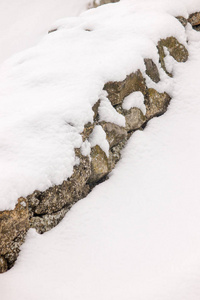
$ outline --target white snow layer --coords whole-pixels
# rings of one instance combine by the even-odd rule
[[[166,114],[161,117],[152,119],[144,130],[135,132],[130,139],[123,153],[123,157],[112,173],[109,180],[98,186],[84,199],[76,204],[57,227],[41,236],[31,229],[17,261],[13,269],[1,275],[0,282],[1,300],[8,300],[53,300],[57,299],[62,300],[114,300],[200,300],[200,201],[199,179],[200,175],[200,141],[199,136],[200,116],[200,33],[192,31],[189,24],[188,31],[190,59],[186,63],[174,65],[174,73],[172,101]],[[39,149],[35,148],[35,138],[45,159],[47,154],[49,166],[48,173],[45,163],[37,170],[38,176],[44,171],[48,180],[54,158],[49,142],[53,148],[56,141],[55,153],[60,150],[56,158],[64,160],[63,149],[69,149],[66,142],[70,145],[81,143],[78,137],[79,127],[86,118],[84,114],[92,104],[97,99],[104,82],[118,76],[119,81],[135,67],[143,65],[135,48],[143,54],[144,49],[137,46],[138,39],[147,39],[140,33],[137,37],[131,24],[139,13],[129,8],[137,4],[137,1],[123,2],[83,14],[80,19],[95,16],[91,24],[95,23],[95,31],[86,33],[79,28],[69,30],[76,32],[75,36],[71,33],[72,45],[66,41],[65,54],[72,47],[69,63],[69,75],[74,63],[74,73],[67,77],[63,50],[57,58],[50,53],[57,50],[55,40],[57,38],[62,49],[62,33],[67,37],[70,33],[63,31],[52,37],[52,45],[50,36],[39,48],[34,49],[35,56],[20,65],[13,63],[19,60],[19,56],[8,64],[8,74],[2,76],[5,98],[1,99],[1,129],[6,119],[6,128],[12,130],[1,136],[1,157],[4,153],[6,169],[14,163],[19,173],[23,172],[24,187],[28,182],[25,169],[29,169],[35,186],[36,182],[31,163],[27,164],[30,152],[27,137],[33,148],[33,161],[38,166]],[[159,31],[166,18],[168,34],[175,28],[183,36],[181,28],[171,17],[162,13],[149,12],[142,16],[140,12],[141,22],[137,27],[138,31],[145,25],[150,33],[151,24],[159,19],[158,25],[153,26],[152,35]],[[189,12],[195,9],[190,1],[183,5],[187,1],[181,1],[180,14],[187,8]],[[13,167],[10,171],[10,190],[13,185],[19,190]],[[88,36],[84,47],[79,51],[83,41],[82,35],[93,34],[97,51]],[[169,11],[180,1],[161,1],[170,5],[166,6]],[[149,1],[149,6],[156,11],[158,1]],[[22,150],[24,154],[24,168],[20,167]],[[119,41],[122,36],[121,28],[125,29],[123,43]],[[114,15],[121,26],[111,22]],[[143,4],[145,9],[147,1],[138,1],[138,6]],[[60,165],[58,161],[54,170],[60,171]],[[71,138],[75,136],[75,141],[69,141],[68,133]],[[110,26],[113,31],[113,36],[109,35]],[[11,193],[2,206],[11,198]],[[123,28],[124,22],[131,23]],[[67,92],[65,100],[62,91]],[[75,96],[81,96],[80,103]],[[78,94],[77,85],[82,91]],[[75,123],[66,125],[66,121]],[[111,23],[105,30],[107,22]],[[28,53],[21,54],[27,58]],[[45,44],[49,45],[48,53]],[[150,53],[154,53],[152,45]],[[84,70],[84,76],[79,76]],[[30,67],[30,74],[26,74]],[[63,163],[63,170],[67,164]],[[74,113],[76,107],[80,108]],[[48,151],[42,149],[46,146]],[[136,44],[132,43],[132,37]],[[130,61],[126,60],[127,55]]]
[[[132,93],[126,97],[125,98],[123,102],[122,107],[123,109],[128,110],[134,107],[136,107],[140,109],[145,116],[146,112],[146,106],[144,104],[144,96],[141,92],[137,91]]]
[[[99,120],[101,121],[110,122],[120,126],[125,127],[125,117],[117,112],[115,108],[113,107],[111,103],[105,95],[108,92],[103,91],[101,96],[100,99],[101,100],[100,103],[98,110],[99,114]]]
[[[182,43],[187,43],[184,29],[180,22],[169,14],[162,11],[153,10],[152,6],[144,11],[137,9],[137,1],[125,1],[110,5],[104,5],[96,9],[92,9],[84,13],[79,17],[70,18],[60,22],[60,29],[46,36],[38,46],[29,49],[14,56],[3,64],[0,69],[0,164],[2,172],[0,174],[0,210],[13,209],[19,196],[26,196],[36,190],[44,190],[54,184],[59,184],[71,175],[76,161],[73,149],[81,147],[82,141],[80,134],[85,123],[92,121],[93,115],[92,106],[101,98],[102,119],[107,120],[109,116],[105,113],[106,100],[102,92],[104,84],[109,81],[123,80],[126,76],[139,68],[144,72],[145,68],[143,58],[152,58],[158,65],[158,58],[156,45],[159,39],[173,35]],[[123,126],[124,118],[116,113],[111,115],[109,111],[110,117],[118,124]],[[166,88],[169,83],[166,79]]]
[[[0,54],[0,63],[7,59],[12,55],[27,48],[35,45],[48,31],[53,21],[54,23],[59,18],[77,15],[86,9],[88,0],[71,0],[73,1],[65,0],[0,0],[0,43],[1,47]]]
[[[109,156],[109,144],[106,138],[106,134],[101,125],[96,125],[94,128],[94,129],[89,138],[89,140],[91,147],[93,147],[97,145],[99,145],[102,150],[104,151],[108,158]]]

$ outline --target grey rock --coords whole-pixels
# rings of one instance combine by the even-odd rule
[[[102,122],[100,123],[102,127],[106,133],[106,137],[109,143],[110,147],[111,148],[116,145],[123,140],[127,138],[127,132],[125,128],[109,122]]]
[[[160,75],[158,69],[156,65],[153,61],[152,59],[144,59],[145,64],[146,68],[146,74],[156,83],[158,83],[160,80]]]

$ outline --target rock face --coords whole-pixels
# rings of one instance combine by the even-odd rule
[[[143,61],[146,68],[146,75],[139,70],[126,76],[122,81],[107,82],[103,88],[107,93],[107,97],[116,112],[124,116],[125,120],[125,128],[111,122],[99,121],[99,109],[100,101],[98,98],[93,108],[94,115],[92,123],[85,124],[85,127],[82,133],[82,140],[89,143],[91,134],[96,125],[101,125],[106,134],[106,138],[109,144],[109,156],[106,155],[99,145],[92,147],[90,155],[84,156],[79,149],[74,149],[76,157],[79,159],[79,164],[75,166],[71,177],[66,180],[60,185],[53,186],[42,192],[37,190],[25,198],[19,198],[16,206],[14,210],[0,212],[0,273],[4,272],[8,269],[12,267],[19,253],[21,244],[23,243],[27,232],[30,227],[35,228],[38,233],[43,233],[51,229],[59,223],[73,204],[87,195],[95,185],[104,180],[119,160],[121,155],[121,151],[129,138],[135,130],[142,130],[145,125],[151,118],[162,115],[166,111],[171,99],[167,92],[160,93],[154,89],[148,87],[146,83],[145,76],[149,76],[156,84],[160,81],[160,76],[157,65],[151,59],[147,58]],[[168,73],[165,66],[165,54],[164,47],[166,47],[173,58],[179,62],[185,62],[188,57],[188,52],[184,46],[180,44],[176,38],[172,37],[158,41],[158,53],[161,66],[170,77],[173,74]],[[122,108],[123,101],[125,97],[140,90],[144,97],[144,103],[146,107],[146,114],[144,115],[140,109],[136,107],[131,107],[128,111]],[[197,27],[200,22],[200,14],[195,15],[191,15],[189,21]],[[105,1],[101,0],[100,4],[117,1]]]
[[[26,199],[20,198],[14,210],[10,211],[6,211],[0,212],[0,271],[6,271],[7,267],[11,267],[14,263],[19,252],[19,249],[24,240],[26,233],[30,227],[29,219],[28,204]]]

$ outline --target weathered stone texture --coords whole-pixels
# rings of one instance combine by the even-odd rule
[[[108,165],[108,159],[106,155],[102,149],[97,145],[91,149],[91,175],[89,179],[89,182],[92,183],[97,182],[101,179],[108,174],[109,170]]]
[[[150,88],[152,89],[149,89],[147,105],[146,106],[147,110],[146,115],[147,119],[150,119],[156,116],[159,116],[165,113],[169,104],[171,99],[170,96],[166,93],[159,93],[154,89]]]
[[[181,16],[178,16],[176,17],[185,28],[188,22],[189,21],[185,18]]]
[[[196,26],[200,25],[200,12],[196,12],[196,13],[191,14],[188,19],[188,21],[192,26]]]
[[[158,83],[160,80],[160,75],[158,69],[156,65],[153,61],[152,59],[144,59],[145,64],[146,68],[146,74],[156,83]]]
[[[106,122],[101,122],[101,125],[104,130],[106,133],[106,137],[109,143],[110,147],[111,148],[116,145],[123,140],[127,138],[127,132],[125,128],[112,123]]]
[[[47,191],[43,192],[36,191],[31,195],[27,197],[30,204],[33,203],[38,203],[35,207],[32,206],[33,213],[37,215],[50,214],[57,212],[63,208],[64,206],[69,205],[75,201],[79,200],[84,192],[84,188],[88,179],[89,179],[91,173],[90,162],[89,157],[85,157],[79,153],[80,164],[74,167],[74,171],[71,177],[60,185],[54,186],[48,189]],[[39,200],[39,203],[36,201]]]
[[[108,98],[112,104],[114,106],[122,103],[123,99],[130,94],[135,91],[139,91],[143,93],[144,97],[147,93],[147,89],[145,81],[142,74],[140,70],[135,71],[137,72],[131,74],[127,76],[125,80],[118,82],[109,82],[104,86],[104,90],[106,90],[108,94]]]
[[[0,255],[4,257],[4,259],[8,264],[8,266],[12,265],[12,264],[16,258],[19,252],[19,248],[24,241],[25,236],[30,226],[29,223],[29,215],[27,201],[23,198],[19,198],[18,202],[14,210],[10,211],[6,211],[0,212]],[[11,253],[15,253],[13,259],[11,254]],[[2,257],[1,264],[3,260]]]

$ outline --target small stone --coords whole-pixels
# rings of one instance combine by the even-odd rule
[[[188,22],[193,26],[195,26],[200,25],[200,12],[196,12],[196,13],[191,14],[188,19]]]
[[[87,123],[84,127],[84,129],[82,133],[81,133],[83,141],[85,141],[87,138],[88,140],[88,138],[92,132],[94,128],[94,122],[93,124],[91,122]]]
[[[49,34],[58,30],[59,29],[56,28],[49,30],[48,33]]]
[[[164,47],[166,47],[167,48],[171,56],[178,62],[186,62],[188,58],[189,55],[187,50],[185,47],[185,46],[178,42],[178,40],[174,37],[169,37],[165,39],[161,39],[158,43],[158,46],[157,46],[159,54],[161,66],[167,74],[171,77],[172,77],[172,74],[167,71],[164,60],[166,55],[165,56]]]
[[[160,81],[160,77],[158,69],[156,65],[153,61],[152,59],[144,59],[145,64],[146,68],[146,74],[156,83],[158,83]]]
[[[106,133],[106,137],[109,143],[110,147],[111,148],[116,145],[123,140],[127,138],[127,133],[125,128],[109,122],[101,122],[101,124],[100,124]]]
[[[91,149],[91,175],[89,179],[89,182],[92,183],[97,182],[102,178],[107,175],[109,171],[108,164],[108,159],[104,151],[97,145]]]
[[[165,113],[169,104],[171,99],[169,95],[166,93],[160,93],[156,91],[157,90],[151,88],[151,89],[147,90],[149,91],[148,99],[146,102],[146,107],[147,109],[146,116],[148,120],[156,116],[159,116]]]
[[[145,117],[140,109],[135,107],[133,108],[132,108],[126,112],[125,113],[126,127],[125,127],[128,132],[131,131],[139,129],[146,121],[146,117]]]
[[[183,26],[186,27],[187,23],[188,23],[187,19],[181,16],[177,16],[179,17],[176,17]]]

